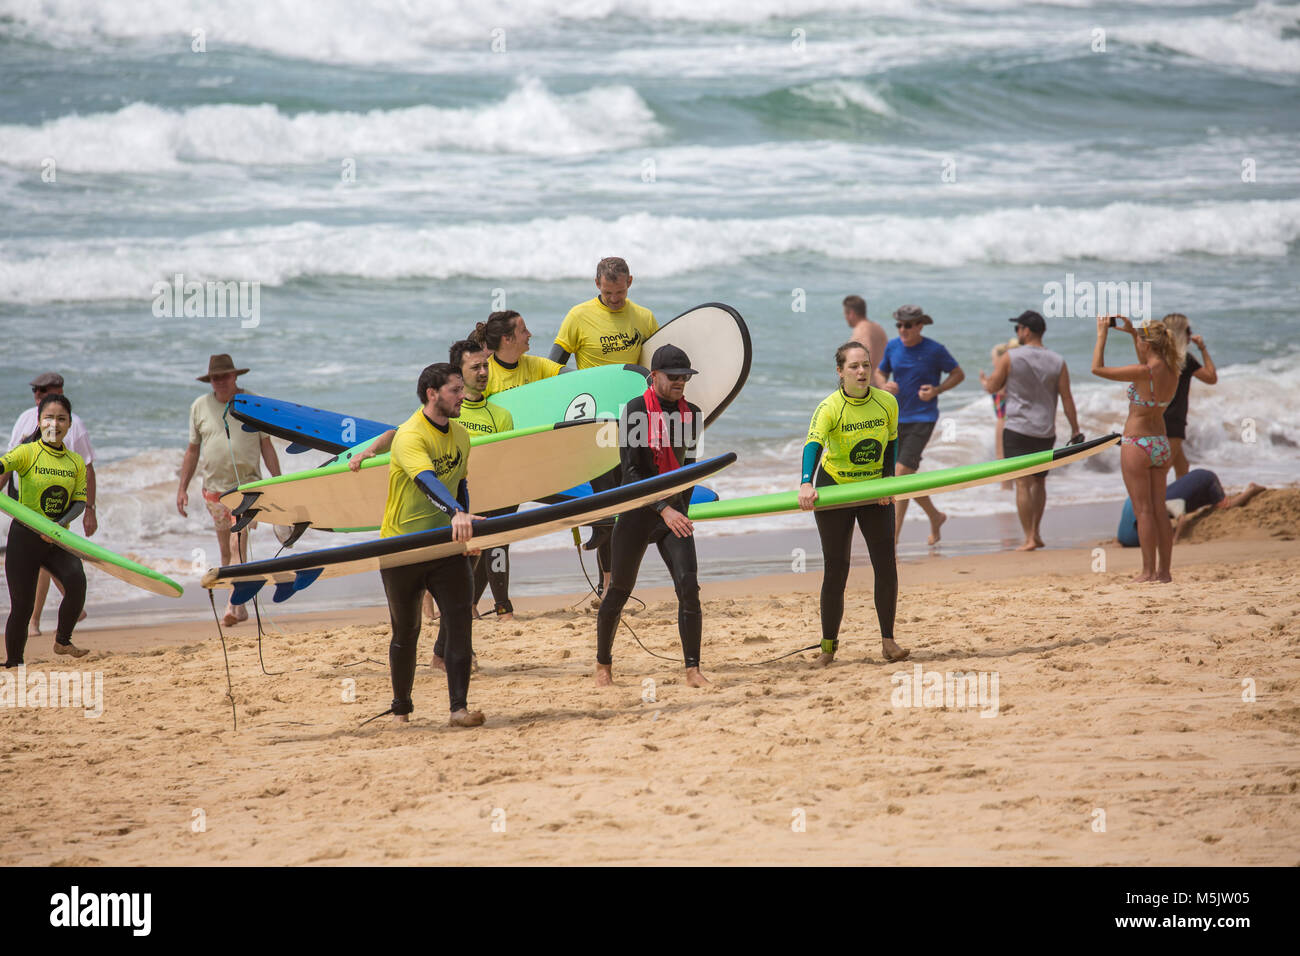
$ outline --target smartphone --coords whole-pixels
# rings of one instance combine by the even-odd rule
[[[1113,316],[1109,318],[1109,328],[1117,328],[1117,318]]]

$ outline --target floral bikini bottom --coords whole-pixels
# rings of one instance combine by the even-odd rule
[[[1148,456],[1152,467],[1162,467],[1170,462],[1172,455],[1171,448],[1167,437],[1163,435],[1157,436],[1141,436],[1137,437],[1125,436],[1121,439],[1121,444],[1133,445],[1142,449]]]

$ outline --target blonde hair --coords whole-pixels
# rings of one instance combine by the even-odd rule
[[[1179,313],[1171,313],[1166,315],[1160,320],[1169,330],[1176,340],[1184,343],[1188,342],[1190,338],[1189,321],[1186,315]]]
[[[1181,372],[1185,359],[1185,343],[1175,336],[1163,320],[1149,323],[1141,328],[1143,337],[1150,347],[1154,349],[1167,366],[1176,374]]]
[[[1019,346],[1020,344],[1018,339],[1013,337],[1008,341],[1004,343],[1000,343],[993,347],[991,354],[994,361],[1010,350]]]

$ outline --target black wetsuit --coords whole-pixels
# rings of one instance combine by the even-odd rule
[[[838,635],[843,614],[845,589],[850,568],[853,528],[857,524],[866,542],[874,574],[874,598],[882,639],[893,640],[898,588],[895,548],[895,505],[867,504],[852,508],[821,510],[814,513],[824,558],[824,572],[820,598],[823,650],[832,652],[838,648]],[[884,477],[894,476],[892,454],[896,443],[890,442],[886,453]],[[836,484],[820,467],[814,485],[820,487]]]
[[[612,662],[611,650],[623,607],[635,585],[641,561],[649,544],[655,544],[673,579],[679,605],[678,622],[685,666],[699,667],[702,625],[694,536],[678,537],[670,530],[659,512],[669,506],[686,515],[692,489],[687,489],[660,502],[620,515],[614,528],[611,543],[611,581],[599,608],[597,624],[597,661],[605,666]],[[637,437],[636,421],[646,422],[646,405],[644,395],[628,401],[621,423],[621,484],[626,484],[659,474],[653,452],[643,440],[631,444],[626,439]],[[690,428],[678,427],[675,406],[668,406],[672,452],[679,465],[691,464],[703,420],[698,406],[687,403],[691,413]],[[646,436],[646,428],[639,428],[640,436]]]

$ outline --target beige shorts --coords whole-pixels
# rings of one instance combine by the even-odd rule
[[[214,521],[214,527],[218,530],[229,528],[233,522],[233,516],[230,510],[222,504],[220,494],[203,490],[202,494],[207,508]]]

